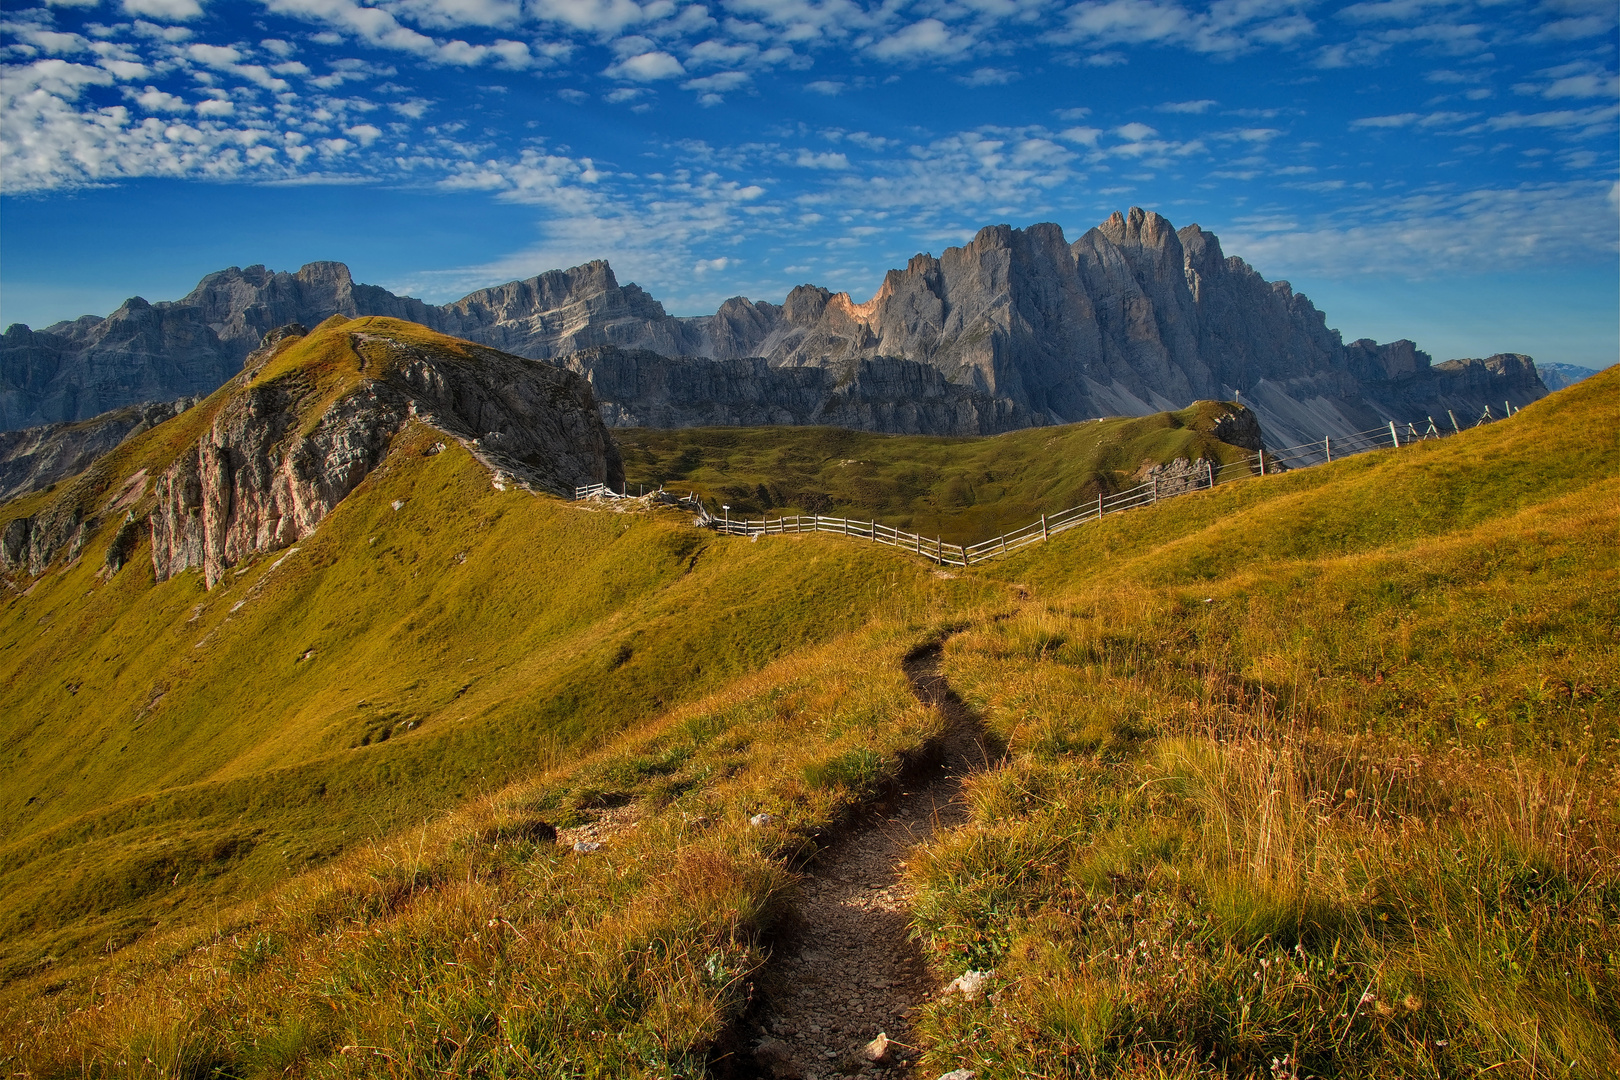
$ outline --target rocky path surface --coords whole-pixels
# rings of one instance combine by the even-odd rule
[[[967,813],[961,797],[963,778],[987,763],[978,720],[950,690],[940,670],[941,650],[937,645],[907,659],[905,669],[917,697],[942,711],[948,723],[942,764],[912,782],[884,810],[820,854],[807,870],[794,922],[758,984],[762,1003],[731,1070],[733,1076],[778,1080],[834,1080],[845,1077],[912,1078],[917,1051],[911,1018],[918,1006],[940,991],[909,931],[909,907],[901,879],[910,851],[937,831],[963,822]]]

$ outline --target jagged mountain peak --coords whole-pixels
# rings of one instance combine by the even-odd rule
[[[986,225],[965,245],[917,255],[889,273],[866,302],[812,283],[796,287],[778,304],[733,296],[711,316],[672,317],[655,298],[599,260],[472,292],[451,305],[435,306],[355,282],[341,263],[310,263],[292,275],[253,267],[210,275],[181,303],[125,306],[108,318],[7,335],[0,343],[0,425],[10,427],[88,415],[128,403],[206,391],[230,376],[266,330],[288,322],[316,323],[331,314],[391,316],[526,357],[552,360],[598,346],[717,361],[761,357],[770,367],[847,369],[854,363],[882,358],[925,364],[968,392],[1009,403],[993,414],[1022,422],[1059,422],[1180,407],[1195,399],[1241,397],[1254,404],[1271,439],[1287,443],[1360,430],[1399,417],[1422,417],[1448,395],[1454,407],[1507,399],[1521,405],[1546,392],[1533,373],[1505,369],[1486,378],[1432,366],[1416,347],[1346,345],[1311,301],[1284,281],[1268,281],[1197,224],[1180,229],[1156,212],[1134,207],[1113,214],[1071,243],[1056,223]]]

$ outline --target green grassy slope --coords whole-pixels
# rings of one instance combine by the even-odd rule
[[[1219,463],[1239,460],[1244,451],[1219,441],[1211,432],[1232,407],[1216,402],[1201,402],[1178,412],[1135,418],[1117,418],[975,439],[888,435],[829,428],[634,430],[617,432],[629,483],[698,493],[715,509],[729,503],[733,516],[827,514],[867,519],[956,543],[973,543],[1028,524],[1044,512],[1054,512],[1094,500],[1097,494],[1135,485],[1144,464],[1205,457]]]
[[[1398,1076],[1600,1076],[1620,1065],[1620,560],[1620,478],[1615,477],[1618,376],[1541,402],[1510,422],[1451,440],[1185,498],[1075,534],[990,570],[1035,583],[1038,598],[1007,620],[981,623],[950,642],[946,669],[1009,750],[1005,766],[973,783],[974,820],[913,862],[920,925],[946,971],[996,968],[998,1001],[936,1003],[925,1021],[932,1063],[985,1076],[1159,1074]]]
[[[37,1075],[372,1075],[700,1076],[707,1050],[740,1007],[797,860],[924,749],[938,722],[908,696],[899,661],[921,641],[946,638],[946,670],[1006,755],[971,785],[972,818],[912,860],[918,926],[946,981],[968,968],[996,968],[993,997],[932,1002],[922,1018],[928,1066],[986,1077],[1124,1075],[1605,1076],[1620,1062],[1620,735],[1619,374],[1554,395],[1511,420],[1445,441],[1222,486],[1114,517],[947,580],[893,552],[828,536],[705,537],[670,522],[493,492],[467,459],[401,455],[277,570],[264,560],[217,592],[183,635],[198,589],[153,611],[116,640],[83,614],[99,595],[75,570],[7,608],[4,640],[50,664],[36,637],[62,629],[87,642],[175,637],[175,671],[207,667],[211,648],[238,650],[210,678],[287,729],[281,742],[245,709],[186,747],[214,771],[193,774],[176,748],[145,766],[179,785],[105,810],[126,841],[103,851],[159,851],[195,816],[199,851],[256,887],[281,875],[276,844],[201,849],[208,799],[272,823],[291,794],[335,782],[337,795],[291,799],[314,837],[346,805],[385,823],[390,788],[459,790],[444,764],[519,729],[539,775],[212,915],[175,911],[167,932],[105,959],[38,967],[14,984],[3,1018],[17,1069]],[[94,819],[25,808],[14,844],[42,879],[96,842]],[[572,708],[612,723],[572,732],[532,686],[559,669],[604,688]],[[747,613],[798,596],[801,628],[724,667],[732,651],[776,630]],[[604,852],[580,859],[545,841],[540,822],[610,827]],[[7,692],[110,694],[118,662],[74,693],[7,660]],[[134,899],[149,920],[165,896],[207,899],[206,872]],[[638,703],[616,712],[615,674],[656,657]],[[473,512],[411,520],[436,493]],[[207,709],[177,681],[156,708]],[[594,754],[558,755],[567,738],[606,740]],[[325,711],[282,701],[300,678]],[[36,917],[14,941],[49,943],[49,922]],[[253,771],[283,752],[309,757],[278,772]],[[476,680],[431,674],[469,656]],[[262,656],[295,674],[246,676]],[[78,736],[86,762],[118,753]],[[298,600],[331,579],[317,615]],[[607,545],[627,559],[593,565],[587,553]],[[484,575],[478,590],[457,591],[469,566]],[[634,626],[662,616],[656,644]],[[530,569],[531,548],[559,555]]]
[[[10,781],[0,789],[0,962],[10,976],[84,949],[120,945],[153,927],[259,889],[315,862],[536,770],[796,649],[864,623],[887,594],[947,587],[918,565],[885,550],[823,541],[785,560],[778,548],[743,547],[717,559],[712,537],[678,514],[621,514],[492,488],[486,472],[458,447],[426,457],[438,433],[418,426],[398,437],[388,459],[298,548],[248,561],[207,592],[196,573],[154,585],[147,548],[104,585],[93,557],[47,574],[0,608],[0,760]],[[158,428],[86,477],[104,489],[135,465],[158,469],[207,423],[209,406],[185,415],[179,434]],[[105,548],[114,519],[85,549]]]

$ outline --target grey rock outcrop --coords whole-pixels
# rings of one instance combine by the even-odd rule
[[[905,434],[984,435],[1038,425],[1046,420],[1012,402],[948,381],[940,370],[923,363],[883,357],[850,361],[841,371],[825,367],[778,367],[759,357],[718,360],[689,357],[667,357],[651,351],[600,347],[571,354],[558,362],[589,380],[609,426],[668,428],[711,426],[822,425]]]
[[[281,549],[308,535],[384,460],[394,436],[416,420],[456,438],[493,472],[496,486],[521,485],[565,495],[588,482],[623,486],[623,467],[585,380],[560,368],[477,347],[460,356],[452,350],[397,340],[384,333],[353,332],[349,342],[364,371],[370,356],[383,359],[378,377],[365,380],[311,417],[321,391],[299,371],[263,382],[253,382],[253,369],[239,375],[240,386],[219,405],[205,433],[148,483],[144,472],[126,479],[109,476],[105,462],[97,462],[38,515],[10,520],[0,531],[0,567],[39,574],[58,557],[75,558],[109,514],[125,518],[104,558],[107,572],[120,570],[141,538],[150,535],[153,576],[161,582],[189,568],[200,568],[210,588],[228,568],[250,554]]]
[[[137,435],[195,405],[195,398],[184,398],[171,402],[145,402],[104,413],[83,421],[0,432],[0,503],[43,488],[77,474],[130,436]]]
[[[615,423],[840,423],[881,429],[960,433],[1180,408],[1197,399],[1240,399],[1253,408],[1273,445],[1304,442],[1457,409],[1475,416],[1487,402],[1526,404],[1546,392],[1533,368],[1495,358],[1436,365],[1410,341],[1345,343],[1320,312],[1285,281],[1268,282],[1196,224],[1178,230],[1158,214],[1132,207],[1069,242],[1057,224],[983,228],[971,242],[889,272],[877,294],[864,305],[814,285],[798,286],[779,304],[732,297],[712,315],[673,318],[639,286],[621,283],[601,260],[476,292],[440,307],[354,283],[341,263],[312,263],[294,275],[253,268],[210,274],[189,297],[170,305],[132,300],[107,320],[89,317],[36,332],[13,326],[0,341],[0,428],[71,419],[133,400],[203,392],[229,378],[264,331],[294,319],[312,324],[333,313],[392,315],[529,358],[547,360],[608,348],[680,359],[661,368],[646,359],[606,362],[599,350],[575,367],[593,366],[604,408]],[[826,384],[780,375],[792,369],[828,369],[835,385],[861,382],[856,405],[844,399],[826,414],[812,405]],[[926,395],[909,409],[880,387],[904,383]],[[905,364],[924,366],[944,378],[945,390]],[[737,380],[755,377],[758,387],[745,391]],[[690,358],[721,362],[708,372]]]

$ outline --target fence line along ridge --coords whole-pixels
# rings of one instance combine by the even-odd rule
[[[1246,477],[1269,475],[1329,463],[1338,458],[1460,434],[1464,429],[1448,409],[1451,431],[1445,430],[1430,416],[1425,426],[1392,422],[1365,431],[1277,450],[1263,450],[1217,467],[1208,459],[1197,459],[1204,467],[1185,476],[1156,478],[1115,494],[1099,493],[1096,500],[1052,514],[1043,514],[1029,525],[975,544],[958,545],[873,522],[826,515],[791,515],[760,519],[731,519],[728,512],[716,518],[693,493],[679,497],[660,488],[646,496],[628,496],[600,483],[575,488],[575,500],[592,498],[623,499],[651,498],[656,502],[696,509],[703,525],[724,534],[749,537],[819,532],[864,539],[910,552],[944,566],[967,566],[1009,553],[1109,515],[1151,505],[1163,499],[1215,487],[1219,483]],[[1497,421],[1489,406],[1471,427]],[[1507,402],[1505,417],[1517,412]]]

